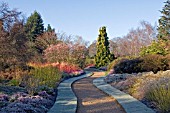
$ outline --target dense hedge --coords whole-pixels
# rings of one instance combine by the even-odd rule
[[[169,59],[163,56],[159,55],[148,55],[146,56],[141,58],[142,60],[142,61],[139,65],[141,69],[141,71],[153,71],[155,74],[157,71],[164,70],[162,71],[169,69]]]
[[[119,58],[118,62],[115,63],[112,68],[114,69],[115,73],[133,73],[144,72],[153,71],[155,73],[161,70],[165,70],[169,69],[169,57],[165,57],[160,55],[147,55],[147,56],[131,59],[123,59],[123,57],[121,61]]]

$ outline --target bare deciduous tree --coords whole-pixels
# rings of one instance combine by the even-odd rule
[[[152,41],[152,40],[156,38],[156,26],[152,26],[151,24],[145,21],[140,22],[141,26],[135,29],[131,29],[127,35],[121,38],[116,38],[112,39],[116,44],[117,46],[115,50],[114,51],[115,55],[118,56],[134,56],[132,55],[136,56],[139,55],[140,49],[144,46],[145,46],[149,45]]]
[[[12,9],[12,10],[9,8],[7,3],[2,2],[0,6],[0,21],[4,22],[3,23],[3,28],[8,31],[13,24],[17,21],[19,20],[19,16],[21,15],[21,12],[18,12],[17,9]]]

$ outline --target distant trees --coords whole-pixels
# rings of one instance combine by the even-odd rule
[[[141,26],[135,29],[130,30],[130,32],[125,36],[121,38],[120,37],[118,38],[113,38],[112,41],[116,43],[116,48],[114,50],[115,56],[138,56],[141,50],[141,48],[147,46],[151,44],[152,40],[156,39],[156,27],[151,25],[151,24],[145,21],[142,21],[141,24]]]
[[[97,40],[97,52],[95,56],[95,63],[97,67],[105,66],[114,59],[114,55],[110,53],[109,47],[109,43],[106,31],[106,27],[103,27],[99,29],[99,36]]]
[[[88,54],[90,58],[94,58],[95,55],[97,51],[96,42],[95,40],[94,43],[93,41],[91,45],[90,43],[90,46],[88,48]]]
[[[88,55],[90,58],[94,58],[95,55],[97,51],[97,44],[96,46],[97,41],[96,40],[92,42],[93,43],[89,45],[88,48]],[[117,46],[116,43],[111,40],[109,40],[109,49],[111,53],[114,53]]]
[[[84,68],[85,64],[86,57],[88,56],[88,51],[87,46],[88,48],[89,41],[84,40],[81,36],[75,36],[71,45],[71,49],[70,47],[71,53],[70,52],[71,58],[71,63],[75,64],[82,68]]]

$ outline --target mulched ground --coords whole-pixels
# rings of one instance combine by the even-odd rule
[[[105,73],[101,72],[95,72],[93,76],[79,80],[73,84],[73,90],[78,98],[78,106],[77,113],[125,113],[125,112],[121,106],[119,105],[115,99],[107,95],[98,89],[92,84],[93,80],[97,78],[98,77],[102,76]]]

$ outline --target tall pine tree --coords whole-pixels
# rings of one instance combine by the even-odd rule
[[[32,13],[30,17],[28,17],[25,27],[25,31],[27,35],[27,37],[28,37],[30,41],[34,42],[37,36],[43,33],[44,31],[44,26],[43,21],[40,14],[36,11],[34,11],[33,15]]]
[[[167,2],[165,2],[165,6],[163,7],[162,11],[160,11],[162,15],[158,22],[159,22],[158,31],[158,39],[161,40],[165,41],[170,40],[170,0],[167,0]]]
[[[44,26],[43,21],[40,14],[36,11],[35,10],[33,14],[31,14],[30,18],[29,16],[25,25],[25,29],[24,27],[26,35],[26,36],[28,40],[28,44],[29,48],[28,50],[31,54],[31,59],[33,62],[42,61],[42,55],[41,48],[40,48],[36,45],[37,39],[38,36],[44,33]]]
[[[109,47],[109,43],[106,31],[106,27],[104,26],[105,27],[101,27],[99,30],[99,35],[97,41],[97,52],[95,56],[95,63],[97,67],[105,66],[114,59],[114,55],[110,53]]]

